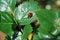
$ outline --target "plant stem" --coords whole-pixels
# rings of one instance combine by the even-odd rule
[[[14,22],[18,25],[18,24],[14,17],[14,12],[10,11],[12,12],[10,12]]]

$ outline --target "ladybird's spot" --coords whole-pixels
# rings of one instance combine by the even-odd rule
[[[28,14],[28,18],[30,18],[34,15],[31,13],[30,13]]]

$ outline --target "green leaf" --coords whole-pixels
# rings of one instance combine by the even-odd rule
[[[0,11],[8,11],[6,12],[14,11],[16,2],[16,0],[0,0]]]
[[[55,17],[55,13],[53,11],[47,10],[39,10],[41,11],[36,11],[36,14],[40,22],[40,24],[39,31],[44,33],[45,34],[49,34],[55,30],[54,26],[53,22],[54,24]]]
[[[52,37],[52,33],[55,29],[54,25],[55,15],[54,11],[42,9],[42,10],[36,12],[36,14],[39,20],[40,26],[38,29],[39,33],[39,37],[42,38],[46,36],[47,35],[50,37]]]
[[[12,17],[9,13],[5,12],[1,12],[1,23],[12,23],[13,21]]]
[[[7,35],[9,35],[11,38],[12,34],[12,24],[7,24],[9,23],[5,24],[0,24],[0,31],[1,31]]]
[[[39,34],[34,34],[33,39],[34,40],[40,40],[39,36],[37,35]]]
[[[1,13],[0,15],[0,24],[1,22]]]
[[[43,10],[36,11],[37,18],[39,19],[40,23],[40,27],[38,29],[39,33],[38,33],[40,38],[42,38],[46,35],[50,36],[48,37],[53,37],[54,34],[51,33],[54,32],[57,28],[54,27],[54,23],[56,26],[55,22],[57,21],[54,21],[60,19],[60,12],[56,11],[54,11],[42,9]],[[58,23],[59,23],[59,22],[58,21]],[[58,27],[58,26],[57,25],[57,27]]]
[[[32,29],[31,25],[26,25],[23,30],[22,40],[23,38],[23,40],[27,40],[28,36],[32,31]]]
[[[29,24],[31,23],[31,22],[35,20],[36,16],[35,18],[35,13],[33,12],[38,10],[38,6],[37,2],[25,2],[21,4],[15,9],[15,14],[14,15],[15,19],[20,23],[18,24],[26,24],[24,25]],[[28,18],[28,14],[31,12],[33,16],[30,18]]]
[[[1,31],[10,36],[12,35],[12,27],[13,21],[11,15],[8,14],[10,13],[4,12],[0,12],[1,14],[1,20],[0,27],[0,31]]]

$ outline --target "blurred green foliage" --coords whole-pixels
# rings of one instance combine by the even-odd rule
[[[58,31],[60,31],[60,29],[58,30],[58,28],[57,28],[58,26],[57,26],[56,22],[59,22],[58,24],[60,25],[60,12],[59,11],[47,10],[46,9],[41,9],[39,10],[39,8],[38,8],[38,3],[37,2],[23,2],[22,4],[18,5],[18,7],[15,8],[16,0],[5,0],[3,1],[3,0],[1,0],[1,2],[0,3],[1,5],[0,5],[0,31],[2,31],[4,33],[8,35],[11,37],[11,36],[13,37],[12,35],[13,35],[12,24],[13,24],[13,22],[17,22],[18,24],[16,24],[18,27],[21,27],[21,25],[25,25],[25,27],[23,28],[23,33],[22,33],[22,40],[27,40],[28,36],[33,31],[33,27],[29,24],[32,23],[33,21],[38,20],[38,22],[41,25],[37,26],[38,28],[36,29],[36,32],[34,33],[34,35],[33,35],[33,40],[38,40],[45,37],[48,36],[48,38],[52,38],[52,37],[55,37],[53,36],[54,34],[52,34],[57,29]],[[31,18],[28,18],[28,15],[29,13],[32,13],[33,16]],[[13,16],[10,14],[13,13]],[[17,25],[19,24],[20,26]],[[56,19],[58,19],[57,21]],[[6,5],[4,6],[4,5]],[[16,19],[14,20],[14,19]],[[59,27],[60,28],[60,26]],[[55,21],[56,20],[56,21]]]

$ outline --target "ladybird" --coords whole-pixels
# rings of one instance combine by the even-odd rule
[[[28,18],[31,18],[33,15],[31,12],[28,14]]]

